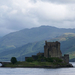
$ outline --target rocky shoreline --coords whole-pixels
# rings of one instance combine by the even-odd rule
[[[57,65],[45,66],[36,66],[38,65],[34,66],[29,66],[17,65],[15,67],[11,66],[2,66],[0,67],[12,68],[62,68],[73,67],[73,65],[72,64],[68,64],[66,65]]]

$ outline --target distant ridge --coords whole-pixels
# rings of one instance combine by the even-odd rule
[[[75,29],[70,29],[58,28],[50,26],[39,26],[41,27],[37,27],[29,29],[25,29],[15,32],[9,34],[1,38],[0,39],[0,50],[12,49],[18,47],[19,47],[28,43],[31,43],[40,41],[54,38],[59,36],[65,33],[75,33]]]

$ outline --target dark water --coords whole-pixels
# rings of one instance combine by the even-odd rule
[[[59,68],[53,69],[39,68],[0,68],[0,75],[75,75],[75,68]],[[71,63],[74,65],[75,67],[75,63]]]

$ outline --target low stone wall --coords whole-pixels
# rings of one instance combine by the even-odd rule
[[[65,55],[60,58],[65,62],[69,64],[69,54],[63,54]]]

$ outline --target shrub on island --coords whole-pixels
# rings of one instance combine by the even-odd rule
[[[17,60],[16,57],[12,57],[11,59],[11,63],[14,64],[18,61]]]
[[[29,62],[33,62],[35,60],[31,57],[30,57],[25,61]]]

